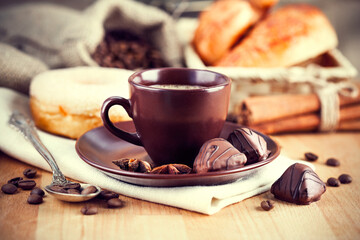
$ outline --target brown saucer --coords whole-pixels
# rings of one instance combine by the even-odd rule
[[[135,158],[149,161],[152,165],[151,159],[148,156],[144,148],[131,144],[120,139],[111,134],[108,130],[103,127],[99,127],[87,132],[78,139],[75,147],[78,154],[85,162],[110,176],[125,182],[138,185],[156,187],[192,186],[197,185],[213,185],[229,183],[239,179],[249,174],[274,160],[280,153],[280,148],[271,138],[263,134],[259,133],[263,136],[267,143],[268,148],[271,152],[268,159],[254,164],[247,165],[242,168],[223,171],[211,172],[200,174],[169,175],[161,174],[153,174],[137,173],[120,170],[112,161],[122,158]],[[220,137],[227,138],[231,132],[241,126],[233,123],[226,122]],[[128,122],[121,122],[114,124],[120,128],[134,133],[135,129],[132,120]]]

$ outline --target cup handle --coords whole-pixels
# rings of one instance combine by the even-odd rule
[[[109,111],[111,107],[115,105],[119,105],[123,107],[131,119],[132,117],[131,104],[129,100],[121,97],[116,96],[112,96],[105,100],[102,106],[101,111],[101,116],[104,126],[114,135],[126,141],[139,146],[142,146],[142,143],[137,133],[130,133],[120,129],[115,126],[111,121],[109,117]]]

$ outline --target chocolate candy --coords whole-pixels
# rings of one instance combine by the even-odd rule
[[[246,156],[242,153],[241,153],[235,148],[229,142],[224,139],[220,138],[216,138],[208,141],[204,143],[199,152],[194,162],[193,167],[193,171],[197,173],[203,173],[211,171],[225,170],[243,167],[247,160]]]
[[[263,137],[258,134],[250,129],[245,127],[241,128],[235,130],[229,135],[228,140],[235,148],[246,155],[247,159],[247,165],[255,163],[266,159],[270,152],[267,148],[267,144]]]
[[[271,192],[275,195],[276,198],[289,202],[303,205],[307,205],[315,201],[320,200],[322,194],[326,191],[326,187],[324,183],[313,170],[309,167],[303,164],[295,163],[289,167],[277,181],[273,184],[271,188]]]

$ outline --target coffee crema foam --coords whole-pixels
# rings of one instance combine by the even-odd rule
[[[172,84],[154,84],[149,86],[156,88],[165,89],[182,90],[188,90],[197,89],[201,89],[205,88],[204,86],[196,85],[188,85]]]

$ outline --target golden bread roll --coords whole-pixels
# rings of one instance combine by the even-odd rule
[[[193,46],[201,58],[206,64],[211,65],[221,58],[236,42],[243,33],[250,27],[261,18],[263,12],[249,3],[248,1],[242,0],[224,0],[220,1],[216,1],[200,14],[199,19],[199,23],[194,35],[193,42]]]
[[[102,121],[100,115],[100,110],[103,102],[110,96],[121,96],[125,98],[129,98],[128,78],[133,72],[128,70],[92,67],[79,67],[67,69],[47,71],[36,76],[32,81],[30,87],[30,108],[35,124],[38,128],[51,133],[71,138],[76,139],[89,130],[102,125]],[[113,122],[130,120],[125,110],[115,105],[110,112],[110,117]]]
[[[336,32],[324,14],[318,8],[304,4],[295,4],[283,7],[272,13],[265,19],[257,24],[246,38],[229,53],[217,62],[215,66],[230,66],[253,67],[285,67],[295,65],[320,55],[336,47],[338,43]]]

